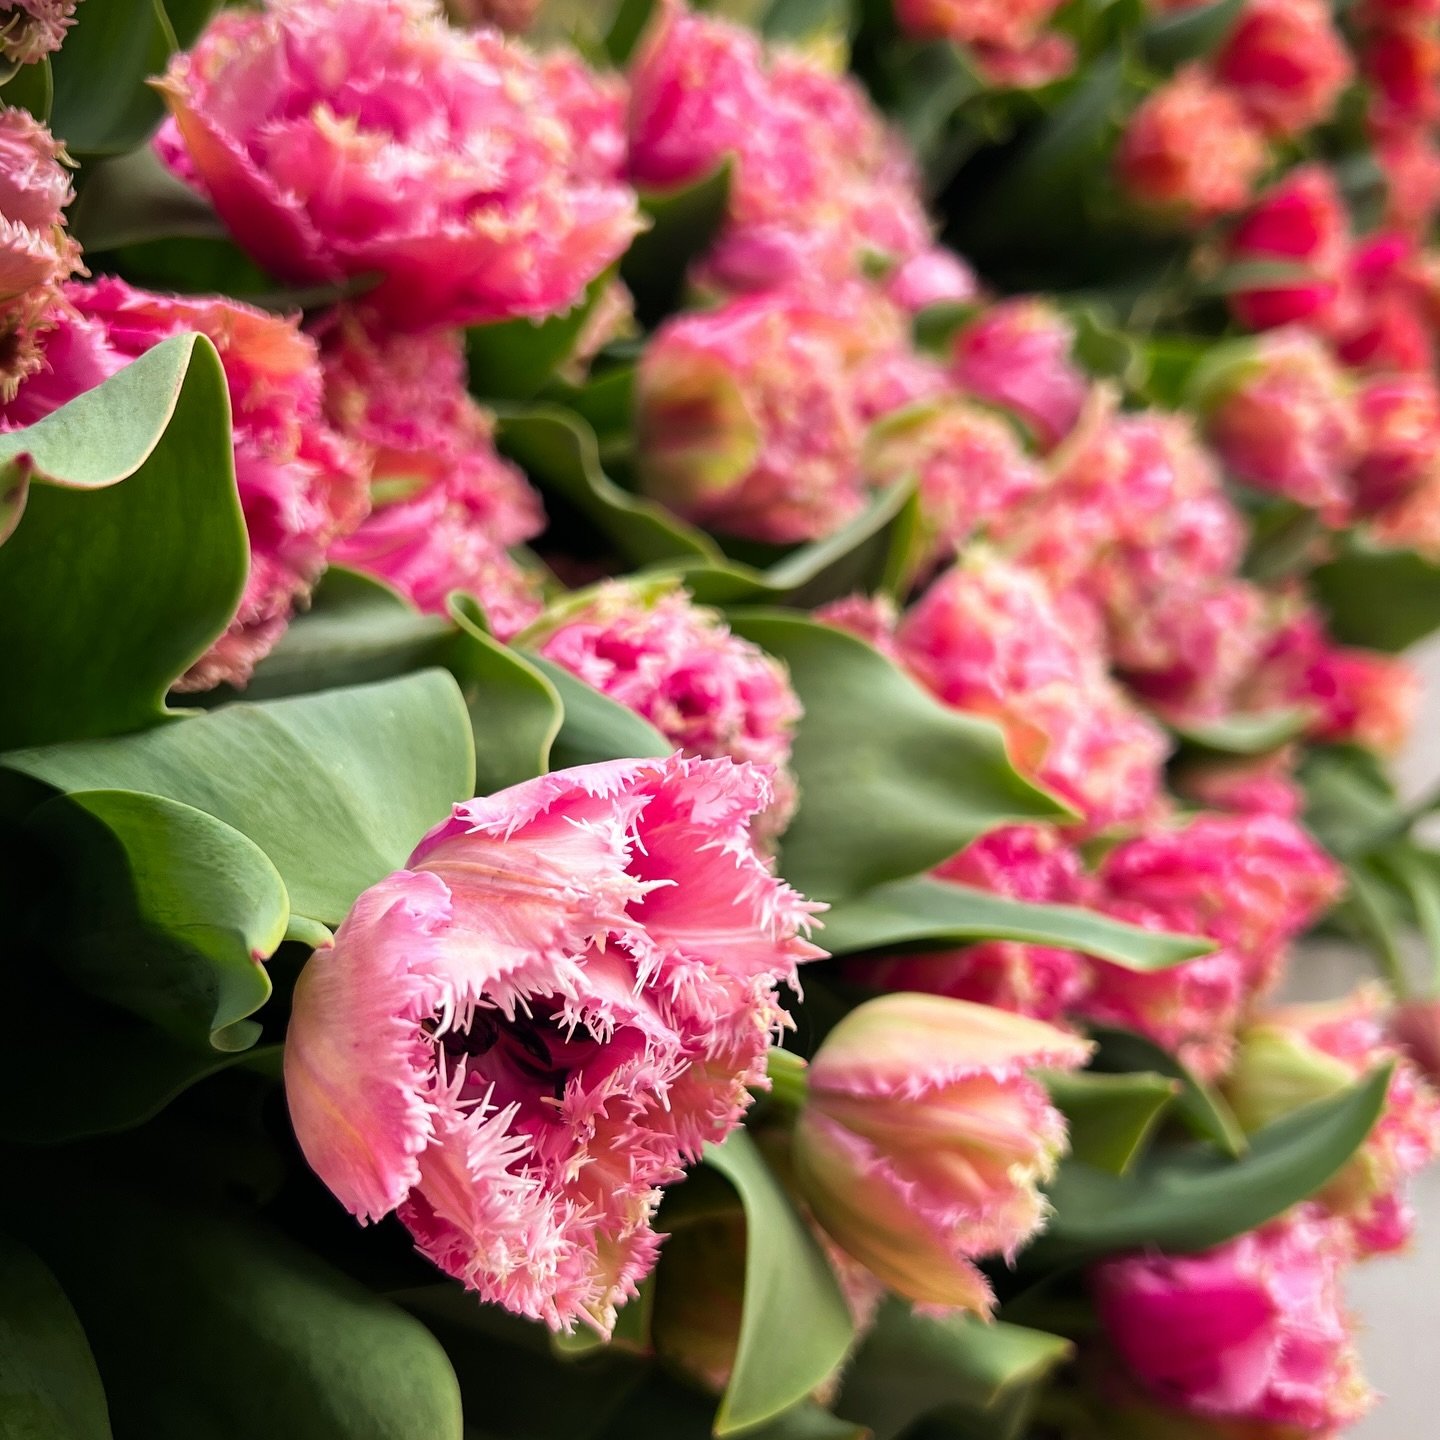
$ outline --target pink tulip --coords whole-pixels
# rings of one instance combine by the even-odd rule
[[[73,16],[78,0],[7,0],[0,7],[0,56],[13,65],[31,64],[60,48],[67,30],[73,23]]]
[[[1236,211],[1245,204],[1267,161],[1263,134],[1251,123],[1240,100],[1194,64],[1179,71],[1144,100],[1128,121],[1115,156],[1115,175],[1122,193],[1137,207],[1188,223],[1202,223]]]
[[[1440,490],[1440,388],[1429,374],[1384,374],[1364,381],[1359,388],[1357,398],[1361,443],[1354,478],[1358,510],[1374,518],[1376,526],[1393,543],[1403,543],[1404,535],[1386,517],[1404,512],[1405,503],[1422,490]]]
[[[12,400],[20,383],[44,367],[41,336],[61,318],[60,287],[80,265],[80,248],[65,230],[64,211],[73,197],[71,182],[59,159],[64,151],[47,129],[23,110],[0,107],[0,320],[6,340],[0,366],[0,403]]]
[[[1428,299],[1423,258],[1406,235],[1379,231],[1354,248],[1347,268],[1345,308],[1333,327],[1336,353],[1349,366],[1372,373],[1399,372],[1428,373],[1434,369],[1436,358],[1432,316],[1426,313]]]
[[[539,584],[511,559],[506,548],[532,539],[544,526],[540,500],[518,469],[500,457],[493,445],[493,418],[467,395],[462,337],[446,330],[413,335],[378,332],[353,314],[334,312],[320,326],[327,416],[341,433],[371,458],[372,510],[364,524],[334,547],[333,559],[384,579],[424,611],[443,614],[449,592],[463,589],[479,599],[494,633],[507,640],[540,612]]]
[[[1242,481],[1316,510],[1331,525],[1344,524],[1351,501],[1349,471],[1359,452],[1360,430],[1353,395],[1343,372],[1319,340],[1299,329],[1270,332],[1242,348],[1211,377],[1203,402],[1207,436],[1232,474]]]
[[[1389,1033],[1393,1040],[1432,1086],[1440,1085],[1440,999],[1422,997],[1405,1001],[1395,1006],[1390,1016]]]
[[[105,278],[90,284],[70,284],[64,300],[75,316],[52,333],[45,354],[47,369],[23,386],[6,416],[11,423],[28,423],[90,388],[125,364],[173,335],[197,331],[210,337],[219,352],[230,393],[238,490],[250,542],[250,570],[238,611],[225,635],[177,683],[181,690],[206,690],[222,682],[243,686],[257,662],[273,647],[322,572],[338,540],[359,525],[367,510],[364,458],[326,425],[321,410],[321,376],[314,342],[299,332],[296,323],[223,298],[192,299],[141,292],[117,279]]]
[[[174,118],[158,139],[160,156],[179,176],[206,192],[237,241],[278,278],[308,284],[379,277],[364,301],[392,327],[411,330],[519,316],[542,317],[571,309],[590,282],[624,252],[640,225],[633,192],[596,162],[594,136],[575,127],[610,103],[602,97],[576,111],[577,65],[548,65],[492,30],[460,31],[447,26],[429,0],[274,0],[264,11],[225,11],[212,22],[191,52],[174,57],[160,86]]]
[[[988,1313],[992,1302],[988,1284],[972,1262],[987,1255],[1013,1256],[1044,1224],[1044,1204],[1037,1187],[1051,1175],[1066,1142],[1064,1120],[1029,1071],[1032,1067],[1075,1068],[1089,1055],[1089,1043],[1037,1021],[982,1005],[928,995],[892,994],[860,1005],[829,1033],[809,1068],[807,1099],[796,1124],[792,1155],[796,1185],[815,1216],[837,1245],[899,1295],[923,1306]]]
[[[951,360],[953,378],[960,387],[978,399],[1011,412],[1023,421],[1043,450],[1051,450],[1076,426],[1089,389],[1088,379],[1071,358],[1075,332],[1067,320],[1044,301],[1029,298],[1001,302],[961,329],[955,337]]]
[[[1343,1308],[1340,1279],[1347,1252],[1342,1235],[1326,1218],[1304,1208],[1211,1250],[1192,1255],[1139,1254],[1109,1261],[1096,1268],[1091,1282],[1106,1335],[1123,1365],[1148,1393],[1170,1406],[1193,1415],[1281,1427],[1286,1435],[1329,1437],[1362,1416],[1372,1400],[1359,1371],[1350,1322]]]
[[[895,0],[896,17],[903,32],[921,39],[949,39],[968,45],[995,46],[1013,50],[1031,41],[1059,6],[1062,0]]]
[[[397,1210],[423,1254],[487,1299],[558,1328],[580,1318],[607,1334],[616,1308],[653,1264],[659,1239],[649,1226],[663,1186],[737,1124],[748,1102],[747,1086],[763,1083],[769,1034],[784,1021],[775,986],[794,982],[796,964],[821,954],[801,937],[813,907],[775,879],[753,848],[746,822],[771,800],[765,776],[754,767],[676,757],[563,770],[464,805],[420,843],[409,864],[363,893],[331,944],[317,950],[298,981],[285,1056],[286,1086],[294,1128],[310,1164],[346,1206],[364,1222]]]
[[[1235,93],[1254,121],[1269,135],[1282,138],[1298,135],[1327,121],[1354,71],[1345,42],[1336,28],[1326,0],[1248,0],[1212,62],[1217,79]]]
[[[613,582],[562,604],[526,634],[524,644],[649,721],[684,754],[712,758],[725,757],[769,768],[776,802],[763,818],[765,830],[782,830],[796,802],[795,782],[788,768],[794,732],[803,712],[783,666],[749,642],[731,633],[719,613],[694,604],[684,592],[670,585]]]
[[[1362,57],[1364,75],[1370,86],[1380,115],[1386,123],[1433,124],[1440,115],[1440,36],[1432,23],[1391,24],[1366,36]]]
[[[1282,1007],[1262,1016],[1244,1031],[1226,1092],[1244,1128],[1255,1131],[1309,1102],[1331,1098],[1380,1065],[1392,1061],[1395,1065],[1382,1116],[1358,1153],[1317,1196],[1317,1202],[1345,1222],[1357,1253],[1367,1255],[1403,1250],[1413,1234],[1414,1217],[1407,1194],[1411,1177],[1431,1163],[1440,1151],[1440,1097],[1413,1063],[1402,1057],[1385,1034],[1385,997],[1378,986],[1365,986],[1337,1002]]]
[[[1295,760],[1294,747],[1289,746],[1260,757],[1216,758],[1186,767],[1176,779],[1178,791],[1208,809],[1241,814],[1267,814],[1290,820],[1299,820],[1306,800],[1294,773]]]

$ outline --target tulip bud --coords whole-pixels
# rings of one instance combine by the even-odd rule
[[[862,1004],[832,1030],[810,1066],[807,1100],[796,1123],[793,1152],[795,1183],[820,1224],[840,1247],[897,1293],[919,1304],[988,1313],[992,1296],[973,1260],[996,1253],[1010,1258],[1043,1226],[1045,1207],[1037,1186],[1050,1177],[1066,1143],[1065,1122],[1029,1071],[1034,1066],[1074,1068],[1084,1063],[1090,1044],[1038,1021],[979,1005],[934,996],[895,994]]]

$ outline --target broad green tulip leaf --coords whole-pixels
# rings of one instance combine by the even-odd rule
[[[220,0],[104,0],[102,4],[81,6],[61,48],[51,57],[54,79],[52,130],[75,156],[118,154],[137,148],[157,128],[165,111],[162,102],[145,82],[163,71],[173,50],[191,46]]]
[[[1175,1253],[1208,1249],[1266,1222],[1323,1187],[1356,1152],[1382,1113],[1391,1073],[1385,1066],[1330,1100],[1306,1106],[1252,1135],[1248,1152],[1234,1160],[1206,1143],[1153,1149],[1121,1177],[1073,1161],[1064,1162],[1048,1192],[1055,1211],[1044,1233],[1026,1250],[1022,1265],[1047,1269],[1086,1262],[1117,1251],[1151,1247]]]
[[[1069,1154],[1082,1163],[1118,1176],[1127,1172],[1154,1133],[1156,1126],[1181,1089],[1178,1080],[1148,1071],[1117,1074],[1082,1072],[1045,1072],[1043,1077],[1052,1101],[1068,1120]]]
[[[614,759],[669,755],[676,749],[651,723],[546,659],[528,653],[523,658],[553,685],[563,708],[563,720],[550,751],[550,768],[556,769]]]
[[[823,945],[834,954],[915,947],[951,947],[989,939],[1005,939],[1075,950],[1139,971],[1158,971],[1211,952],[1216,947],[1208,939],[1143,929],[1079,907],[1023,902],[947,881],[920,876],[881,885],[835,902],[824,916]]]
[[[210,203],[166,168],[151,146],[142,146],[134,151],[87,167],[86,180],[70,214],[71,229],[88,254],[172,238],[224,239],[228,233]]]
[[[535,395],[574,351],[580,335],[606,288],[613,283],[613,271],[608,271],[594,279],[572,309],[539,321],[521,318],[470,327],[465,334],[470,389],[476,396],[489,401],[526,401]]]
[[[1306,795],[1305,823],[1329,852],[1343,860],[1353,859],[1403,832],[1408,826],[1395,789],[1381,761],[1372,752],[1353,746],[1311,747],[1302,760],[1300,776]]]
[[[263,965],[284,938],[290,914],[282,878],[265,854],[245,835],[198,809],[156,796],[120,790],[82,791],[46,802],[26,821],[25,838],[55,858],[61,889],[52,938],[56,969],[77,988],[159,1027],[178,1041],[221,1051],[244,1050],[258,1038],[259,1026],[247,1019],[269,999],[271,985]]]
[[[1071,1343],[1055,1335],[1002,1322],[988,1324],[970,1316],[934,1318],[917,1315],[893,1298],[882,1307],[876,1323],[848,1368],[836,1412],[865,1424],[877,1440],[890,1440],[933,1411],[957,1408],[990,1412],[1014,1392],[1033,1386],[1070,1356]]]
[[[828,40],[846,41],[851,23],[851,0],[771,0],[762,23],[763,33],[773,40],[796,44]]]
[[[691,184],[667,191],[640,191],[640,208],[650,222],[650,227],[636,236],[620,263],[620,274],[634,298],[637,319],[651,327],[679,307],[691,261],[706,252],[725,220],[730,199],[732,166],[727,160],[712,173]]]
[[[1150,64],[1163,68],[1171,68],[1192,60],[1202,59],[1217,49],[1232,27],[1244,4],[1244,0],[1213,0],[1213,2],[1155,18],[1146,25],[1141,38],[1145,57]]]
[[[780,872],[806,894],[832,900],[933,867],[987,830],[1006,823],[1065,818],[1065,808],[1021,777],[1010,764],[1000,732],[991,723],[945,708],[872,647],[850,635],[794,613],[756,610],[734,612],[731,628],[786,663],[806,714],[797,731],[792,763],[800,788],[800,809],[782,841]]]
[[[1396,653],[1440,629],[1440,566],[1411,551],[1384,549],[1356,538],[1348,542],[1335,558],[1315,570],[1309,579],[1317,599],[1328,615],[1330,630],[1338,641]]]
[[[74,1311],[52,1273],[30,1249],[8,1235],[0,1234],[0,1387],[0,1432],[14,1440],[112,1440],[105,1395],[88,1342]]]
[[[745,1432],[744,1440],[870,1440],[870,1431],[865,1426],[840,1418],[811,1401],[806,1400],[788,1410],[774,1420],[759,1427]]]
[[[502,452],[522,466],[537,484],[558,494],[584,514],[631,563],[638,564],[693,561],[719,563],[723,557],[709,537],[676,517],[659,504],[625,490],[606,475],[601,465],[594,430],[577,416],[555,405],[542,405],[522,410],[498,406],[497,442]]]
[[[38,61],[19,67],[11,78],[5,82],[3,100],[6,105],[25,110],[43,122],[48,122],[53,108],[53,76],[49,56],[42,56]]]
[[[35,1243],[61,1280],[90,1339],[117,1432],[150,1440],[194,1440],[198,1436],[260,1436],[282,1440],[461,1440],[461,1402],[453,1370],[438,1342],[419,1322],[279,1234],[237,1217],[96,1186],[55,1206],[35,1223],[48,1227]]]
[[[474,759],[470,727],[460,691],[448,673],[428,669],[400,680],[275,701],[229,705],[164,727],[106,742],[85,741],[15,752],[3,758],[5,766],[66,792],[101,788],[134,789],[176,800],[212,815],[250,838],[275,863],[297,914],[332,926],[341,920],[360,891],[402,865],[425,831],[446,818],[453,803],[473,795]]]
[[[1261,713],[1237,713],[1212,721],[1194,722],[1174,727],[1178,737],[1195,748],[1222,754],[1253,756],[1268,754],[1302,734],[1311,718],[1303,708],[1288,708]]]
[[[846,1304],[827,1260],[748,1133],[743,1129],[733,1132],[723,1145],[706,1145],[705,1161],[726,1177],[739,1195],[746,1214],[745,1290],[739,1342],[731,1377],[715,1417],[714,1430],[717,1437],[736,1434],[776,1419],[804,1400],[839,1367],[852,1341],[853,1327]]]
[[[1106,1027],[1090,1027],[1090,1034],[1099,1046],[1091,1062],[1090,1071],[1120,1076],[1138,1071],[1155,1073],[1174,1080],[1179,1086],[1171,1112],[1196,1138],[1208,1141],[1233,1159],[1245,1153],[1249,1143],[1228,1104],[1216,1089],[1198,1077],[1172,1055],[1147,1037],[1125,1030]]]
[[[621,0],[609,30],[603,43],[606,54],[614,65],[623,67],[630,61],[637,45],[656,7],[656,0]]]
[[[246,533],[235,487],[228,393],[217,353],[202,336],[179,336],[163,342],[102,384],[32,426],[0,436],[0,536],[7,508],[13,532],[0,548],[0,652],[5,655],[6,683],[0,701],[0,749],[112,735],[151,726],[166,718],[165,696],[172,682],[223,633],[236,609],[249,567]]]

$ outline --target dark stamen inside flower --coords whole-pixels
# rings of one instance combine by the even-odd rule
[[[542,1006],[508,1020],[494,1011],[476,1011],[467,1030],[449,1029],[438,1037],[452,1068],[465,1068],[467,1095],[493,1091],[492,1102],[500,1106],[516,1100],[533,1105],[537,1095],[562,1100],[568,1078],[602,1049],[599,1041],[583,1028],[572,1033],[560,1024],[558,1008]]]

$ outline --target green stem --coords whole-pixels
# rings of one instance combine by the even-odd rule
[[[767,1064],[767,1074],[771,1084],[769,1095],[772,1102],[795,1112],[802,1108],[806,1100],[808,1087],[806,1075],[807,1063],[803,1058],[782,1049],[772,1049],[769,1053]]]

